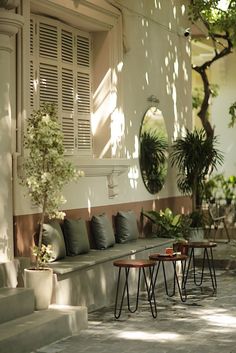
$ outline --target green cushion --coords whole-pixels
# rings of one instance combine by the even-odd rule
[[[115,238],[113,228],[111,223],[107,217],[106,214],[101,214],[103,215],[93,216],[91,220],[91,225],[92,231],[96,245],[97,250],[98,249],[105,249],[114,245],[115,243]]]
[[[43,244],[52,246],[52,254],[51,261],[53,261],[61,259],[65,257],[66,255],[66,250],[63,233],[61,227],[59,223],[55,221],[52,221],[47,224],[43,224],[43,238],[42,240]]]
[[[87,230],[85,220],[81,219],[75,220],[69,219],[65,219],[64,222],[63,226],[65,242],[66,245],[67,255],[72,256],[88,252],[90,248]]]
[[[117,213],[115,225],[116,223],[116,236],[117,242],[121,243],[125,243],[132,240],[136,240],[138,238],[139,234],[136,217],[135,213],[132,211],[120,211]]]

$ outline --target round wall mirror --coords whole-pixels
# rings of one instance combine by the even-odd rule
[[[152,194],[159,192],[163,187],[166,178],[167,172],[168,142],[167,132],[164,119],[161,111],[155,107],[150,107],[145,114],[143,118],[140,130],[140,167],[143,181],[148,191]]]

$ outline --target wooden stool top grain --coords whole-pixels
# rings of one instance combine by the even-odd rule
[[[212,248],[217,246],[217,244],[213,242],[190,242],[186,245],[190,248]]]
[[[135,268],[150,267],[155,266],[156,262],[151,260],[143,259],[120,259],[122,260],[117,260],[113,262],[113,265],[118,267]]]
[[[149,257],[150,260],[161,261],[171,261],[169,262],[183,261],[187,259],[189,257],[186,255],[181,254],[177,255],[169,256],[168,255],[166,256],[156,253],[152,254]]]

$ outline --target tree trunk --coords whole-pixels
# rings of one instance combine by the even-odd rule
[[[212,94],[207,74],[207,71],[214,62],[231,53],[232,53],[233,44],[230,37],[230,35],[226,30],[225,34],[211,33],[211,38],[213,42],[213,47],[217,49],[217,44],[219,44],[219,39],[226,43],[226,45],[222,45],[223,49],[221,50],[215,49],[215,54],[212,58],[201,65],[191,67],[200,74],[202,80],[203,86],[204,95],[200,110],[197,115],[198,115],[206,132],[207,137],[214,137],[214,130],[209,120],[209,115],[208,111],[209,107],[209,102]]]
[[[45,218],[46,209],[47,201],[47,196],[44,197],[43,208],[39,225],[39,230],[38,245],[38,249],[40,252],[42,245],[43,228],[43,226]],[[40,264],[39,263],[39,257],[37,254],[36,259],[36,268],[38,269]]]
[[[197,66],[197,67],[192,68],[200,74],[203,83],[204,93],[204,97],[201,106],[200,110],[197,114],[201,121],[204,129],[206,132],[207,137],[213,137],[214,133],[214,131],[208,118],[208,115],[209,103],[211,95],[210,85],[206,71],[206,69]]]

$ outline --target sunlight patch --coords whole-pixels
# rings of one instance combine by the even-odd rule
[[[219,326],[229,327],[232,328],[236,328],[236,317],[228,315],[220,314],[218,314],[214,315],[212,314],[208,316],[203,316],[203,320],[204,319],[214,325]]]
[[[175,341],[179,340],[183,337],[181,335],[174,333],[170,332],[150,333],[139,331],[127,331],[119,334],[119,337],[124,339],[133,340],[138,340],[154,342],[158,342]]]

